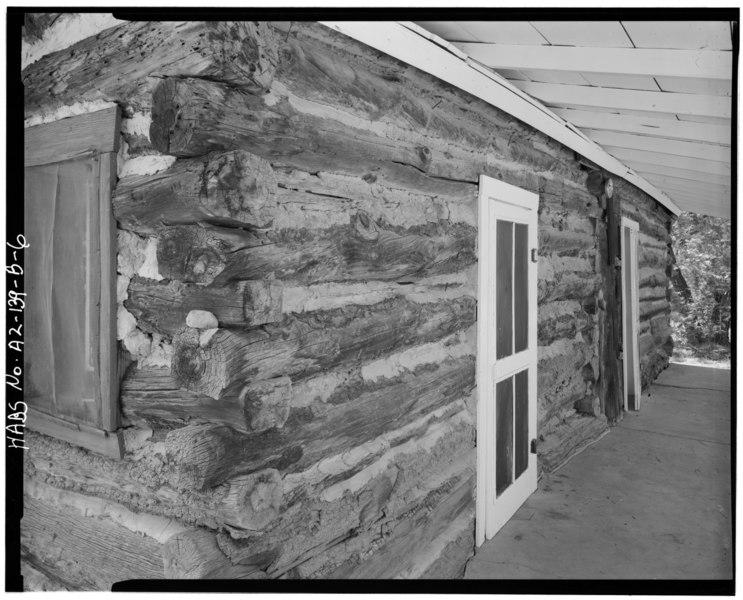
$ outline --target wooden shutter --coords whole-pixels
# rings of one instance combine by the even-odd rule
[[[25,133],[24,214],[26,238],[30,244],[25,256],[26,317],[24,357],[24,399],[30,407],[28,426],[39,431],[108,455],[121,456],[122,448],[118,425],[118,392],[116,330],[116,262],[115,226],[111,206],[111,192],[115,183],[120,117],[118,106],[113,108],[26,129]]]

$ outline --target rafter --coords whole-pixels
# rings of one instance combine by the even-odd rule
[[[673,200],[682,211],[693,212],[697,214],[702,214],[716,217],[729,218],[731,217],[730,203],[722,203],[704,202],[697,199],[690,199],[679,197],[672,197]]]
[[[579,128],[602,130],[631,133],[689,141],[698,141],[723,144],[730,144],[731,136],[731,126],[716,125],[664,118],[642,117],[620,114],[587,111],[572,109],[554,108],[553,112]]]
[[[683,193],[690,193],[695,194],[700,193],[707,194],[712,194],[730,197],[731,193],[731,187],[701,182],[687,182],[684,180],[677,180],[660,177],[654,177],[649,175],[645,178],[657,187],[666,191],[671,190]]]
[[[699,171],[711,174],[721,174],[729,177],[731,173],[730,165],[725,163],[688,157],[676,156],[672,156],[667,154],[631,149],[606,146],[602,147],[610,154],[621,161],[630,161],[671,167],[693,172]]]
[[[691,171],[672,167],[640,162],[628,161],[624,161],[626,165],[644,177],[654,175],[673,178],[679,180],[689,181],[706,182],[727,186],[731,186],[731,179],[730,175],[717,174],[698,171]]]
[[[588,137],[603,146],[609,146],[641,150],[660,153],[676,156],[683,156],[725,163],[730,163],[731,149],[727,146],[684,141],[662,138],[607,131],[598,131],[590,130],[585,132]]]
[[[636,110],[640,108],[646,111],[688,115],[731,118],[732,98],[706,95],[671,93],[595,87],[588,86],[542,83],[522,81],[512,81],[513,85],[548,105],[610,108],[615,109]]]
[[[494,69],[539,70],[548,70],[629,75],[717,79],[732,79],[732,51],[620,48],[516,45],[485,43],[457,43],[457,47],[474,59]]]

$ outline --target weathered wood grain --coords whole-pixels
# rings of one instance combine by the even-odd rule
[[[165,424],[176,427],[191,423],[223,423],[245,432],[266,430],[275,427],[282,427],[288,417],[291,401],[291,380],[287,377],[280,377],[266,381],[255,381],[245,386],[237,393],[217,400],[206,395],[194,393],[179,387],[171,375],[170,369],[158,368],[137,368],[131,367],[122,383],[120,402],[123,416],[131,420],[144,420],[156,427]]]
[[[235,281],[279,279],[285,284],[304,285],[321,282],[340,281],[414,279],[429,275],[454,272],[475,263],[475,227],[463,224],[433,223],[408,229],[384,227],[371,220],[366,213],[359,211],[346,217],[346,225],[338,225],[322,230],[294,229],[263,233],[206,225],[186,225],[165,228],[157,234],[157,255],[159,272],[164,278],[215,286],[223,286]]]
[[[166,442],[170,463],[181,469],[179,477],[183,485],[200,489],[211,487],[236,475],[273,467],[284,473],[301,471],[328,455],[357,446],[380,435],[393,427],[397,428],[441,406],[468,395],[474,385],[474,360],[471,356],[444,362],[437,368],[414,374],[406,374],[378,388],[330,406],[322,418],[315,418],[309,408],[293,410],[284,428],[248,435],[240,434],[227,426],[213,425],[184,427],[170,433]]]
[[[389,539],[375,552],[369,558],[352,557],[347,564],[335,570],[332,574],[333,578],[367,579],[384,578],[391,578],[410,567],[420,548],[426,548],[459,514],[474,511],[474,498],[473,493],[475,478],[470,472],[444,484],[441,489],[427,498],[420,508],[406,519],[397,523],[389,534]]]
[[[259,246],[270,242],[262,232],[253,232],[238,228],[225,228],[201,223],[197,225],[184,225],[165,228],[157,236],[157,255],[159,272],[165,279],[175,279],[188,283],[197,283],[208,285],[224,270],[228,258],[242,249]]]
[[[180,156],[197,156],[215,150],[242,148],[271,160],[279,156],[284,163],[297,158],[300,165],[309,155],[316,164],[332,165],[339,157],[381,160],[408,165],[434,176],[476,182],[479,174],[497,171],[497,160],[506,157],[516,161],[541,161],[541,167],[545,170],[558,168],[559,162],[554,156],[522,144],[512,146],[498,144],[489,138],[484,139],[476,152],[471,145],[464,144],[455,126],[455,141],[426,133],[422,135],[411,129],[369,127],[368,119],[342,113],[324,103],[312,103],[296,97],[282,84],[273,85],[274,95],[259,97],[220,83],[189,78],[165,78],[153,92],[150,138],[155,148],[164,153]],[[180,119],[172,118],[178,112]]]
[[[158,333],[170,338],[186,325],[186,317],[191,310],[207,310],[216,316],[220,327],[254,326],[281,320],[282,283],[273,281],[239,281],[222,286],[207,286],[185,283],[175,280],[156,281],[136,276],[129,282],[128,297],[123,304],[137,319],[139,326],[145,331]]]
[[[538,342],[540,346],[547,346],[560,339],[570,339],[575,338],[577,334],[590,330],[594,327],[593,319],[586,312],[580,302],[573,300],[544,303],[539,307],[538,322]]]
[[[202,222],[261,228],[270,226],[275,216],[277,182],[270,163],[243,150],[223,153],[214,153],[198,158],[178,160],[167,170],[151,175],[131,175],[120,180],[116,188],[113,203],[116,219],[122,228],[140,233],[152,233],[163,226]]]
[[[24,514],[21,524],[21,543],[26,552],[33,554],[47,566],[51,572],[84,590],[110,590],[112,583],[128,579],[162,579],[164,575],[160,544],[154,540],[135,533],[108,520],[85,516],[81,513],[26,496],[24,500]]]
[[[406,140],[431,150],[431,165],[434,169],[439,160],[438,151],[451,162],[448,170],[442,163],[438,175],[463,179],[478,171],[498,178],[490,159],[497,158],[531,167],[534,171],[549,171],[572,175],[578,181],[576,164],[572,156],[557,143],[538,132],[530,131],[516,119],[484,102],[447,86],[441,86],[435,78],[382,53],[370,53],[362,44],[316,23],[293,23],[275,78],[291,90],[290,102],[299,106],[330,105],[337,107],[344,116],[373,124],[386,123],[385,133],[396,145]],[[530,143],[524,144],[514,141],[530,135]],[[338,52],[345,57],[341,63],[337,59]]]
[[[465,329],[474,322],[475,299],[465,296],[450,301],[418,304],[397,297],[371,306],[356,306],[286,317],[281,323],[265,325],[257,330],[220,329],[203,345],[197,331],[186,329],[174,337],[172,370],[175,381],[182,387],[217,399],[234,392],[249,381],[264,380],[284,375],[297,379],[344,363],[370,360],[399,349],[439,339],[453,332]]]
[[[53,572],[37,558],[21,549],[20,573],[23,578],[23,591],[37,592],[44,591],[79,591],[78,587],[63,579],[63,577]]]
[[[49,54],[25,69],[22,74],[24,89],[24,109],[27,116],[45,110],[51,110],[65,104],[103,99],[120,103],[129,109],[149,107],[149,95],[161,77],[190,75],[215,78],[257,93],[267,89],[272,80],[278,60],[278,48],[275,33],[265,22],[197,22],[158,22],[136,21],[103,31],[99,35],[87,38],[66,49]],[[174,113],[168,117],[171,121],[177,117]]]
[[[189,469],[189,465],[179,465],[179,472],[173,475],[171,466],[161,464],[157,473],[152,472],[154,460],[143,456],[108,462],[90,459],[87,455],[77,456],[37,451],[28,461],[25,472],[31,482],[44,481],[92,499],[88,509],[104,500],[125,508],[138,515],[138,525],[145,528],[154,539],[166,533],[161,522],[147,525],[149,519],[173,519],[190,526],[203,526],[216,529],[227,527],[231,529],[256,532],[266,528],[280,516],[279,510],[283,496],[283,486],[280,473],[274,469],[262,469],[224,481],[210,489],[199,491],[188,487],[189,480],[180,476],[180,471]],[[158,476],[162,481],[151,481]]]
[[[24,130],[24,167],[53,163],[93,153],[118,153],[121,113],[119,107],[115,106],[100,111],[66,118],[50,123],[29,127]],[[105,182],[110,188],[114,183],[108,178]]]
[[[227,556],[223,554],[216,542],[215,534],[202,528],[181,533],[174,536],[164,545],[163,550],[164,569],[166,577],[170,579],[245,579],[266,578],[265,574],[255,567],[242,565],[233,565]]]
[[[562,464],[573,454],[593,441],[608,429],[606,416],[594,417],[575,415],[563,420],[557,428],[547,433],[538,445],[538,465],[541,473],[550,473]]]

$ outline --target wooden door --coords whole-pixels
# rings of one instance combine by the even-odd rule
[[[638,262],[638,239],[639,227],[638,223],[622,217],[621,236],[621,266],[623,341],[623,358],[624,410],[640,410],[641,382],[639,363],[639,285]]]
[[[538,195],[485,176],[481,176],[479,210],[478,386],[478,446],[477,544],[493,536],[510,518],[537,486],[537,466],[535,450],[536,429],[537,365],[537,247]]]

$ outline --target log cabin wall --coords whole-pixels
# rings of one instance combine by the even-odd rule
[[[123,150],[113,207],[119,226],[119,339],[130,365],[122,382],[121,407],[125,422],[126,456],[118,462],[41,435],[29,434],[26,467],[26,511],[23,523],[24,573],[35,587],[100,589],[124,578],[458,577],[474,549],[477,180],[481,173],[539,193],[539,468],[549,471],[608,427],[600,396],[602,309],[598,300],[606,231],[599,200],[586,189],[586,167],[573,152],[494,107],[315,23],[125,23],[49,55],[23,70],[29,124],[109,101],[124,107]],[[618,183],[623,213],[640,222],[643,386],[667,364],[669,350],[667,284],[668,214],[638,188]]]

